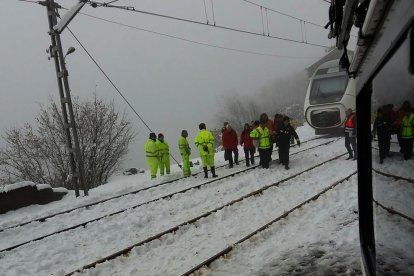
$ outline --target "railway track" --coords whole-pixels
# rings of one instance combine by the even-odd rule
[[[65,275],[72,275],[77,272],[94,267],[98,264],[112,260],[117,258],[121,256],[128,255],[131,250],[137,247],[142,246],[148,243],[161,238],[165,235],[175,233],[181,227],[191,225],[197,223],[199,220],[204,219],[219,211],[234,205],[237,203],[262,195],[264,191],[265,191],[271,188],[277,187],[281,184],[297,177],[335,160],[345,155],[346,154],[340,154],[340,155],[320,163],[296,174],[290,176],[284,179],[274,183],[265,186],[236,199],[196,217],[179,224],[169,229],[152,236],[144,240],[127,247],[123,249],[98,260],[88,264],[79,269],[78,269]],[[357,172],[353,172],[346,177],[349,178]]]
[[[185,188],[151,200],[126,208],[96,218],[61,229],[32,239],[27,240],[23,242],[9,246],[0,250],[0,253],[10,251],[18,248],[30,243],[39,241],[52,236],[72,230],[77,228],[84,227],[91,223],[113,216],[118,215],[132,209],[135,209],[148,204],[165,199],[169,199],[175,195],[187,192],[193,189],[199,189],[202,187],[216,182],[245,172],[253,169],[258,166],[251,166],[251,167],[240,170],[221,177],[210,180],[200,184]],[[302,153],[319,147],[327,145],[336,141],[334,140],[319,144],[300,151],[290,154],[294,155]]]
[[[202,268],[208,266],[213,262],[229,253],[238,245],[248,240],[267,229],[273,224],[285,218],[290,214],[295,211],[301,208],[307,204],[318,199],[319,197],[340,184],[346,181],[351,177],[357,173],[356,171],[347,176],[335,182],[313,196],[298,204],[281,215],[277,217],[255,230],[246,235],[234,243],[210,257],[206,259],[200,263],[189,270],[180,275],[187,276],[192,274],[196,272]]]
[[[388,177],[393,178],[397,180],[403,180],[410,183],[414,184],[414,180],[413,179],[400,176],[395,175],[388,173],[383,172],[373,168],[372,170],[376,173],[380,175],[382,175]]]
[[[396,208],[398,209],[402,209],[402,207],[409,208],[404,211],[408,211],[410,208],[411,210],[410,206],[405,206],[405,204],[399,206],[399,208],[394,206],[386,206],[387,204],[383,202],[380,202],[379,198],[375,199],[374,197],[374,203],[378,206],[392,214],[397,215],[406,219],[413,223],[414,223],[414,219],[400,210],[396,210]],[[376,174],[399,181],[403,181],[409,183],[414,184],[414,180],[412,179],[388,173],[383,172],[376,169],[372,169]],[[403,191],[399,191],[398,194],[407,194]],[[380,197],[380,194],[377,194],[376,197]],[[384,198],[380,201],[385,200],[387,199],[385,198]],[[410,202],[405,202],[408,203],[412,203]],[[396,187],[394,187],[395,191]],[[398,200],[396,201],[400,201],[402,200]]]
[[[130,195],[138,194],[138,193],[152,189],[160,187],[176,182],[180,180],[186,179],[186,177],[180,177],[175,179],[169,180],[155,185],[142,188],[129,192],[114,196],[104,199],[72,208],[67,210],[62,211],[38,218],[33,219],[25,222],[19,223],[0,229],[0,232],[14,228],[24,226],[31,223],[38,222],[44,222],[48,219],[64,214],[70,213],[80,209],[86,209],[96,205]],[[320,137],[310,139],[302,142],[302,145],[312,141],[322,139],[328,137],[328,134]],[[227,164],[222,165],[216,167],[218,168],[223,168],[227,166]],[[203,172],[192,173],[192,176],[196,176]],[[240,162],[246,160],[244,159],[240,159]],[[277,149],[274,149],[273,152],[277,151]],[[293,147],[297,147],[296,143]],[[256,154],[255,157],[259,157]],[[336,138],[333,142],[337,140]]]
[[[391,207],[388,207],[378,201],[374,199],[375,200],[373,200],[375,204],[385,210],[394,215],[397,215],[405,219],[411,221],[409,222],[414,223],[414,219],[410,217],[407,215],[403,214],[403,213],[396,210]]]

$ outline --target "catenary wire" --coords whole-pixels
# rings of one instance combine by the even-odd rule
[[[253,51],[240,49],[221,46],[208,43],[200,42],[193,40],[188,39],[177,36],[159,32],[150,30],[127,24],[107,19],[88,14],[84,13],[79,13],[80,14],[92,18],[106,22],[133,29],[150,33],[157,35],[163,36],[196,44],[221,49],[249,54],[264,56],[278,57],[282,58],[303,59],[313,59],[318,57],[289,56],[287,55],[272,54]]]
[[[219,25],[215,24],[213,25],[198,21],[184,18],[178,17],[162,14],[135,9],[134,7],[128,6],[124,6],[106,5],[104,7],[115,8],[135,13],[139,13],[154,16],[165,18],[172,20],[180,21],[190,23],[222,29],[230,31],[238,32],[253,35],[270,38],[276,39],[293,43],[297,43],[302,44],[319,47],[325,48],[329,48],[329,46],[315,43],[303,42],[298,40],[292,39],[271,35],[262,34],[257,32],[250,31],[229,27]],[[102,3],[90,1],[92,3],[96,3],[103,7],[103,6]]]
[[[262,56],[266,56],[282,58],[299,59],[314,59],[319,57],[293,56],[276,54],[265,53],[254,51],[234,48],[222,46],[201,42],[180,37],[155,31],[150,30],[127,24],[116,21],[103,18],[85,13],[79,12],[79,14],[102,21],[129,28],[162,36],[167,37],[200,45],[231,51]],[[62,7],[62,9],[69,10],[68,8]]]
[[[250,4],[255,6],[262,7],[273,12],[287,17],[301,21],[303,21],[309,24],[311,24],[315,26],[320,27],[324,29],[324,26],[323,26],[319,24],[308,21],[282,12],[268,7],[264,6],[248,0],[240,0],[242,1]]]

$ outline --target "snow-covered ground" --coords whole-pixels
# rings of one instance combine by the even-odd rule
[[[269,170],[254,169],[243,172],[231,177],[225,176],[245,168],[244,162],[232,169],[224,168],[216,170],[221,180],[137,207],[141,204],[175,192],[197,186],[208,181],[200,176],[188,178],[77,210],[50,218],[44,222],[35,222],[0,232],[0,250],[127,208],[128,210],[46,238],[0,253],[0,275],[63,275],[199,216],[259,189],[288,178],[279,185],[267,189],[262,193],[227,206],[190,224],[181,226],[179,230],[132,249],[127,255],[99,264],[95,267],[77,274],[94,275],[180,275],[307,199],[334,183],[347,177],[356,171],[356,161],[345,160],[343,139],[327,138],[313,140],[291,149],[290,170],[286,170],[276,163],[272,163]],[[354,275],[361,274],[358,229],[358,213],[356,176],[354,175],[314,201],[293,212],[264,231],[235,246],[231,253],[202,269],[202,275],[302,275],[306,274],[329,275],[337,274]],[[117,176],[107,184],[90,191],[90,196],[75,199],[73,191],[59,201],[45,205],[31,206],[0,215],[0,228],[4,228],[58,212],[181,177],[180,169],[174,164],[171,175],[150,182],[148,173],[131,176]],[[379,245],[382,259],[389,257],[384,249],[399,249],[398,256],[405,256],[405,260],[398,259],[395,264],[400,266],[412,264],[407,270],[391,269],[396,273],[414,271],[413,224],[404,220],[402,228],[396,226],[395,220],[402,220],[381,209],[378,213],[385,223],[377,227],[383,238],[395,238],[400,234],[398,241]],[[378,201],[414,218],[413,183],[374,174],[374,195]],[[414,160],[404,161],[395,156],[374,167],[379,170],[414,179]],[[310,127],[300,127],[298,133],[302,142],[315,137]],[[217,153],[215,157],[217,166],[225,164],[222,153]],[[328,141],[334,141],[324,146],[312,148]],[[195,166],[193,172],[199,171],[201,167]],[[275,151],[272,159],[278,159]],[[321,163],[337,157],[326,164]]]

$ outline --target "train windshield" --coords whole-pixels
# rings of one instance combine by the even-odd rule
[[[327,78],[314,79],[312,85],[310,93],[310,104],[321,104],[340,101],[344,93],[347,83],[348,77],[345,75],[336,76]]]

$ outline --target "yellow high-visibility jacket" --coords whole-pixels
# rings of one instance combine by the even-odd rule
[[[413,129],[414,125],[414,113],[410,112],[403,117],[401,127],[401,138],[406,139],[410,139],[414,137]]]
[[[158,148],[156,144],[156,142],[151,139],[148,139],[144,146],[145,153],[147,158],[150,157],[154,157],[158,158],[159,157],[159,153]]]
[[[210,154],[214,154],[214,151],[213,147],[214,143],[214,138],[211,132],[207,130],[203,129],[199,131],[199,132],[195,137],[195,144],[199,151],[200,151],[200,155],[202,156]],[[204,150],[204,146],[207,146],[208,151],[206,151]]]
[[[269,129],[266,127],[259,126],[251,131],[250,136],[251,138],[260,140],[259,141],[258,149],[267,149],[271,147],[270,135],[269,134]]]
[[[161,141],[157,139],[156,144],[158,150],[159,156],[168,155],[169,155],[169,146],[168,142],[164,139],[165,140]]]
[[[186,138],[182,136],[180,136],[178,141],[178,145],[181,157],[182,156],[190,156],[191,154],[191,147],[190,149],[189,144]]]

